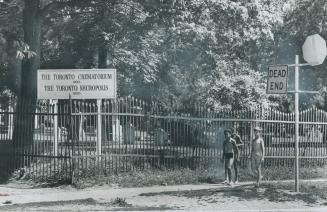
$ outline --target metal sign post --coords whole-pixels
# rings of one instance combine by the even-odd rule
[[[299,65],[298,67],[299,61],[299,55],[296,55],[295,58],[295,82],[294,87],[295,93],[294,91],[295,99],[295,191],[298,192],[299,192],[299,148],[299,104]]]
[[[299,70],[300,66],[307,66],[311,65],[307,63],[300,64],[299,61],[299,55],[295,55],[295,64],[289,64],[287,65],[291,67],[294,66],[294,70],[295,74],[294,79],[294,91],[288,91],[288,93],[294,93],[295,101],[294,105],[295,123],[295,142],[294,153],[295,161],[294,163],[295,167],[294,171],[295,171],[294,175],[295,179],[295,192],[299,192],[299,141],[299,94],[302,93],[307,93],[316,94],[320,92],[316,91],[303,91],[299,89]]]

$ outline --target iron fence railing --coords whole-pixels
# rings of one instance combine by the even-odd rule
[[[0,114],[0,143],[8,142],[13,144],[13,149],[9,163],[12,170],[23,167],[31,176],[46,179],[59,177],[68,179],[74,176],[83,176],[92,171],[97,174],[109,174],[127,171],[162,168],[175,169],[183,167],[193,168],[210,166],[215,163],[221,158],[224,135],[224,128],[234,128],[244,141],[240,148],[242,164],[246,164],[250,149],[250,143],[253,137],[253,128],[260,125],[263,129],[263,136],[265,143],[266,160],[265,165],[294,164],[284,161],[294,161],[294,113],[283,113],[270,108],[258,108],[251,110],[241,110],[235,111],[227,110],[215,111],[199,106],[187,107],[174,111],[165,110],[154,102],[148,103],[132,97],[128,97],[114,100],[91,100],[77,101],[73,100],[45,101],[38,101],[35,105],[35,111],[32,115],[34,125],[30,128],[33,132],[33,139],[25,146],[27,138],[24,133],[14,138],[13,133],[21,133],[15,130],[15,121],[20,121],[23,116],[16,108],[15,103],[11,103],[9,107],[1,107]],[[318,164],[325,164],[327,157],[327,112],[312,108],[300,112],[300,136],[299,140],[300,156],[303,165],[310,164],[314,161]]]

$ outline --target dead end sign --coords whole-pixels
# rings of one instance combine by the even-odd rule
[[[268,66],[268,71],[267,90],[267,94],[286,94],[287,92],[288,72],[288,66],[286,65],[275,65],[271,66]]]

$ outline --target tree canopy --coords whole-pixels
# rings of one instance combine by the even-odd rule
[[[166,109],[199,103],[215,109],[224,108],[251,108],[260,105],[278,105],[285,110],[290,109],[290,95],[266,95],[266,79],[267,65],[293,63],[295,53],[301,55],[301,47],[307,35],[317,33],[326,38],[325,23],[326,4],[322,1],[294,0],[281,1],[261,0],[164,0],[90,0],[3,0],[0,4],[0,69],[1,91],[8,90],[22,96],[36,99],[36,72],[38,68],[116,68],[118,74],[119,96],[131,95],[147,99],[157,99]],[[310,102],[325,108],[326,84],[324,78],[326,70],[324,66],[307,68],[315,70],[303,73],[304,79],[313,79],[309,82],[304,80],[303,86],[309,89],[320,89],[322,94],[315,96],[306,96],[303,104]]]

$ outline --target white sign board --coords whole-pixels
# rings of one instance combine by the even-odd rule
[[[72,99],[105,99],[116,98],[116,92],[117,88],[116,81],[116,69],[46,69],[38,70],[37,77],[37,99],[70,99],[70,95]]]
[[[288,66],[286,65],[278,65],[274,66],[268,66],[268,71],[267,90],[267,94],[283,94],[287,93],[288,72]]]

